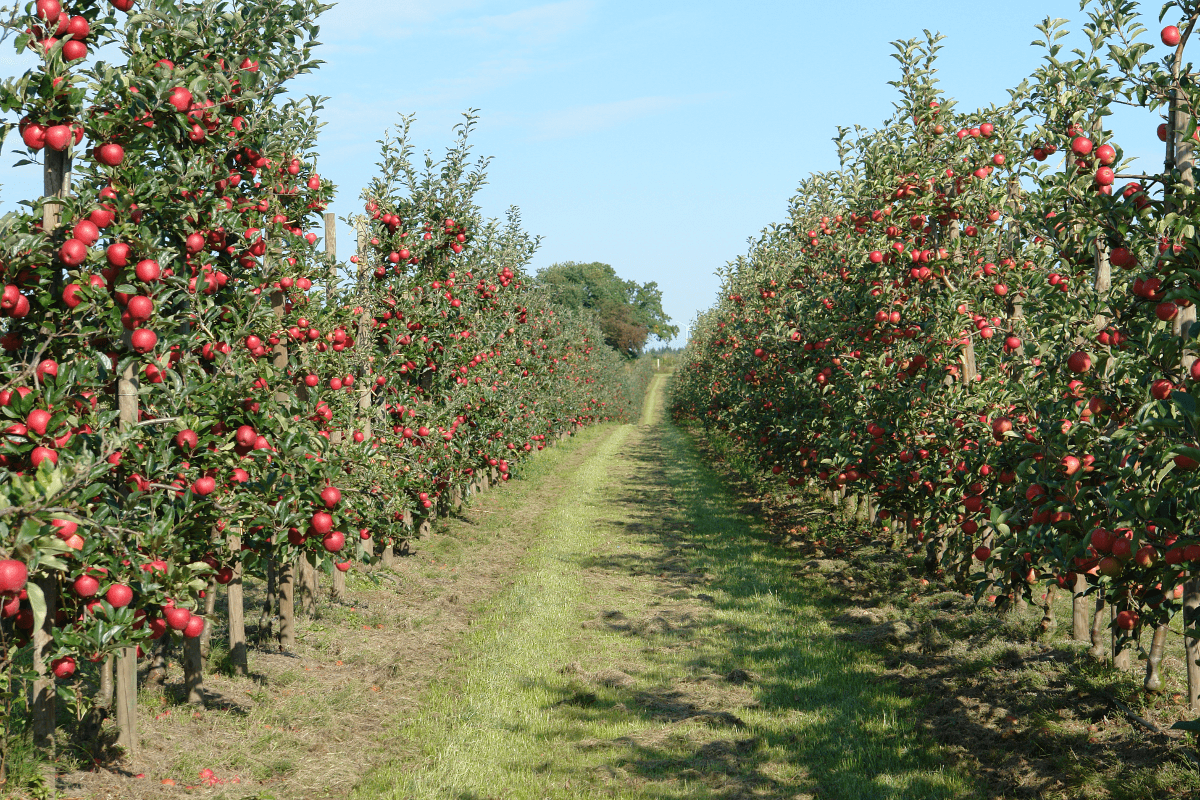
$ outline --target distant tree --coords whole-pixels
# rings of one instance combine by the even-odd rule
[[[650,335],[665,343],[679,334],[679,328],[671,324],[662,307],[662,293],[655,282],[640,284],[620,278],[611,265],[595,262],[587,263],[563,262],[546,267],[538,273],[538,281],[562,304],[571,308],[589,310],[596,314],[607,344],[629,358],[640,355]]]

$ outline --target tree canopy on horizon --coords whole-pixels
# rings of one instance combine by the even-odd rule
[[[611,265],[598,262],[560,262],[540,270],[536,280],[550,291],[558,302],[570,308],[591,310],[596,315],[607,344],[627,357],[634,358],[641,354],[649,337],[653,336],[664,343],[678,336],[679,326],[672,325],[662,306],[662,292],[654,281],[639,285],[636,281],[622,279]]]

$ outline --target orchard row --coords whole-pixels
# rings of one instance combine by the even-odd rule
[[[937,90],[934,72],[938,38],[896,43],[901,69],[896,115],[878,130],[839,131],[840,169],[804,180],[786,223],[771,228],[725,272],[722,297],[695,325],[673,391],[674,414],[726,432],[756,456],[766,476],[795,490],[811,486],[863,496],[911,550],[924,553],[931,579],[1008,605],[1066,590],[1074,596],[1073,635],[1104,651],[1112,626],[1116,664],[1129,667],[1138,648],[1146,651],[1146,688],[1157,691],[1169,622],[1184,617],[1191,705],[1200,711],[1200,677],[1194,610],[1200,603],[1200,428],[1195,303],[1200,301],[1200,250],[1193,156],[1199,90],[1185,78],[1183,54],[1198,17],[1193,4],[1170,3],[1161,42],[1148,42],[1132,4],[1102,1],[1090,5],[1084,48],[1064,54],[1062,20],[1041,25],[1044,64],[1001,105],[965,112]],[[1118,103],[1142,108],[1146,142],[1165,142],[1165,166],[1133,168],[1105,121]]]
[[[86,669],[106,669],[116,655],[123,744],[133,749],[130,676],[142,649],[163,636],[206,637],[217,586],[229,584],[233,657],[245,670],[240,584],[245,577],[273,578],[289,603],[293,570],[324,570],[335,578],[355,561],[383,558],[435,516],[492,482],[508,480],[524,458],[584,425],[629,416],[642,386],[589,319],[561,309],[530,285],[525,269],[537,245],[512,210],[505,221],[487,220],[474,202],[486,162],[470,162],[469,117],[443,162],[419,170],[411,162],[407,120],[384,144],[379,175],[363,192],[364,213],[352,219],[360,240],[349,264],[338,263],[330,241],[320,251],[318,224],[335,187],[316,173],[319,100],[287,98],[288,80],[315,68],[318,2],[217,2],[36,0],[15,21],[9,40],[40,58],[36,68],[0,87],[0,106],[14,117],[29,162],[42,164],[47,194],[0,221],[0,653],[6,719],[20,718],[22,677],[32,681],[33,732],[45,741],[54,731],[54,698]],[[288,645],[291,608],[280,603],[282,635]],[[88,56],[99,47],[120,57],[103,63]]]

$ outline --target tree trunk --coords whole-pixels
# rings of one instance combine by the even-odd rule
[[[1164,654],[1166,637],[1169,629],[1167,624],[1161,624],[1155,627],[1152,642],[1147,661],[1144,688],[1151,692],[1159,692],[1162,688],[1161,665]]]
[[[204,661],[201,648],[201,636],[189,638],[185,637],[183,641],[183,656],[184,682],[188,704],[203,704],[203,696],[201,692],[204,678]],[[205,628],[209,626],[209,620],[205,618]]]
[[[1043,610],[1043,616],[1039,626],[1039,631],[1042,636],[1051,633],[1056,627],[1056,621],[1053,604],[1057,588],[1056,583],[1050,583],[1047,587],[1045,598],[1042,606]]]
[[[108,709],[112,707],[114,692],[113,656],[109,655],[101,663],[99,671],[99,684],[94,703],[97,708]]]
[[[1187,669],[1189,710],[1193,713],[1200,713],[1200,639],[1185,635],[1184,641],[1185,649],[1184,658]],[[1183,601],[1184,631],[1196,631],[1200,625],[1200,579],[1191,579],[1185,585],[1185,592]]]

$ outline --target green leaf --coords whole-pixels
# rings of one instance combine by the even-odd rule
[[[1191,394],[1177,391],[1173,391],[1171,395],[1174,404],[1190,415],[1196,414],[1196,403],[1195,399]]]
[[[1175,722],[1171,727],[1172,730],[1179,730],[1200,733],[1200,719],[1195,720],[1181,721]]]
[[[47,615],[47,609],[46,602],[41,586],[34,582],[29,582],[26,586],[26,590],[28,598],[33,614],[33,631],[40,630],[44,623]]]

